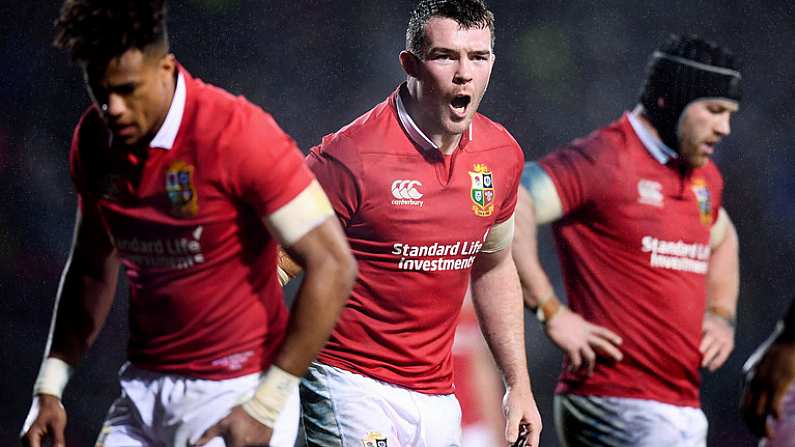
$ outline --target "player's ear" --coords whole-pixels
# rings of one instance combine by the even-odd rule
[[[419,61],[419,58],[411,52],[405,50],[400,53],[399,58],[401,66],[406,74],[411,77],[417,78]]]
[[[160,81],[165,87],[175,75],[176,68],[177,64],[175,56],[171,53],[168,53],[157,59],[156,63],[157,65],[157,70]]]
[[[168,53],[162,57],[159,62],[162,69],[170,73],[173,73],[173,71],[176,67],[176,59],[173,53]]]

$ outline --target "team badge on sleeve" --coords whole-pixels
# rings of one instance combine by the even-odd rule
[[[363,440],[362,438],[363,447],[387,447],[387,437],[381,433],[375,432],[370,432]]]
[[[474,204],[472,208],[475,214],[480,217],[487,217],[492,215],[494,211],[494,198],[495,194],[493,182],[493,174],[486,165],[477,163],[469,173],[472,183],[470,197]]]
[[[698,202],[699,214],[701,223],[706,226],[710,226],[713,222],[711,198],[710,192],[704,179],[700,177],[693,179],[692,190]]]
[[[175,161],[169,167],[166,173],[165,184],[167,194],[172,207],[171,214],[176,217],[194,217],[198,212],[198,199],[193,177],[194,173],[194,167],[181,161]]]

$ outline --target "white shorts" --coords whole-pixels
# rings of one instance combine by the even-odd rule
[[[563,395],[555,395],[554,404],[556,428],[563,447],[593,447],[600,446],[623,447],[706,447],[708,425],[707,420],[702,410],[698,408],[677,406],[650,400],[627,398],[591,396]]]
[[[221,381],[194,379],[182,376],[146,371],[127,363],[120,370],[121,395],[110,408],[97,441],[96,447],[186,447],[190,442],[194,442],[211,426],[227,415],[231,408],[252,396],[261,379],[258,373]],[[296,389],[274,425],[270,447],[293,447],[296,440],[300,415],[299,397]],[[226,445],[219,436],[213,439],[207,446],[220,447]]]
[[[780,418],[776,421],[771,417],[768,418],[768,423],[773,429],[774,437],[771,439],[763,439],[758,446],[763,447],[790,447],[795,445],[795,382],[788,389],[781,402]]]
[[[306,446],[332,447],[461,447],[461,412],[459,404],[454,395],[427,395],[319,363],[312,363],[300,387],[304,426],[306,433]]]

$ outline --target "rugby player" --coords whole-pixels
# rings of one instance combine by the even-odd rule
[[[292,447],[296,438],[299,415],[298,381],[326,339],[348,295],[355,275],[355,264],[329,203],[292,139],[260,107],[191,76],[169,51],[163,0],[134,1],[66,0],[57,24],[56,44],[69,51],[82,70],[92,102],[75,129],[70,156],[72,177],[79,197],[73,244],[60,284],[45,358],[33,390],[34,401],[23,429],[23,445],[39,447],[48,439],[63,447],[66,413],[59,399],[74,368],[97,337],[113,301],[119,269],[123,264],[130,287],[128,363],[120,371],[122,394],[109,409],[97,446],[185,446],[191,443],[232,446],[261,445]],[[306,275],[289,318],[275,272],[278,241],[305,270]]]
[[[510,255],[516,195],[523,164],[522,149],[504,128],[476,112],[487,87],[494,61],[494,17],[481,0],[420,0],[410,17],[405,48],[398,57],[408,79],[381,103],[313,148],[306,161],[327,193],[357,260],[359,274],[351,297],[326,347],[309,369],[300,388],[308,445],[330,446],[461,446],[461,410],[454,394],[451,350],[457,320],[471,276],[473,301],[484,334],[508,387],[503,401],[506,414],[505,441],[516,441],[521,423],[530,424],[531,444],[537,447],[541,426],[527,371],[524,344],[522,303],[517,274]]]
[[[517,213],[517,230],[513,253],[522,283],[526,306],[536,309],[549,338],[564,351],[564,368],[556,390],[555,417],[560,440],[566,446],[705,446],[708,425],[699,402],[700,367],[713,371],[723,364],[733,349],[735,312],[738,295],[738,239],[731,220],[722,206],[723,180],[711,157],[720,141],[730,134],[730,117],[738,110],[741,77],[730,51],[696,37],[673,36],[652,54],[639,105],[615,122],[569,144],[538,161],[525,164]],[[569,307],[560,303],[537,257],[536,225],[552,221]]]

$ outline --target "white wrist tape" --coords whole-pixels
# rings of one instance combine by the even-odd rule
[[[33,391],[34,395],[43,394],[52,395],[61,400],[63,391],[67,383],[74,371],[74,368],[65,362],[57,358],[52,357],[48,357],[43,362],[36,380]]]
[[[268,370],[252,398],[242,404],[242,408],[252,417],[267,427],[273,428],[278,417],[286,402],[293,392],[297,392],[298,385],[301,379],[289,373],[274,365],[272,365]]]

